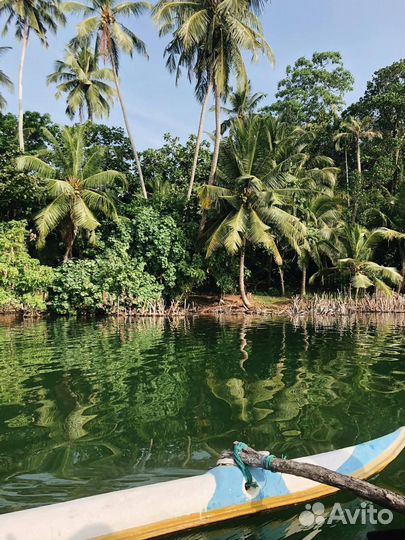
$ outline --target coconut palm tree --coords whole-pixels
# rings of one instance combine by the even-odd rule
[[[22,42],[22,46],[18,80],[18,97],[19,107],[18,130],[19,145],[21,153],[25,152],[24,135],[23,83],[23,77],[26,55],[30,35],[33,31],[38,37],[43,45],[48,46],[47,38],[46,34],[48,29],[56,34],[57,24],[65,24],[65,17],[60,8],[59,0],[4,0],[0,2],[0,16],[4,15],[7,19],[3,30],[3,34],[7,33],[12,22],[15,22],[15,35],[18,40]]]
[[[305,243],[300,247],[299,266],[302,272],[301,291],[302,296],[306,296],[307,272],[311,258],[320,269],[325,267],[324,260],[325,256],[331,258],[335,255],[335,251],[330,247],[330,243],[340,222],[341,214],[342,201],[338,198],[325,193],[317,193],[310,198],[305,199],[298,213],[300,221],[305,224],[306,232]]]
[[[240,261],[239,282],[241,298],[246,308],[251,307],[245,288],[244,276],[245,270],[245,252],[248,244],[261,245],[272,254],[277,265],[282,266],[282,259],[277,244],[280,238],[286,239],[299,252],[299,242],[304,243],[305,231],[299,220],[283,208],[287,203],[291,191],[283,175],[273,175],[270,168],[271,156],[267,146],[266,125],[262,118],[255,116],[247,120],[237,119],[232,123],[230,134],[222,149],[218,174],[220,185],[216,186],[208,184],[203,186],[199,193],[202,206],[205,211],[214,210],[213,220],[207,223],[205,233],[207,237],[207,254],[208,258],[216,249],[222,247],[232,255],[239,252]]]
[[[112,100],[115,95],[115,90],[105,81],[114,81],[112,70],[108,68],[99,68],[95,54],[85,45],[78,49],[70,47],[66,49],[64,60],[56,60],[55,65],[55,71],[47,77],[48,84],[53,83],[57,84],[56,98],[60,98],[65,92],[67,102],[66,113],[72,120],[78,112],[81,123],[84,123],[84,109],[87,108],[87,119],[92,121],[94,117],[108,116]]]
[[[362,142],[366,140],[371,140],[382,137],[382,133],[373,129],[373,123],[371,117],[367,117],[360,119],[349,115],[348,119],[343,121],[341,125],[341,131],[335,135],[334,139],[336,144],[336,149],[339,150],[343,148],[345,151],[347,184],[348,182],[347,149],[350,145],[354,145],[356,154],[357,172],[357,186],[359,191],[362,184],[362,171],[361,148]],[[354,223],[357,216],[358,203],[356,197],[354,203],[352,219]]]
[[[248,2],[240,0],[231,3],[227,0],[198,0],[194,3],[187,0],[160,0],[154,8],[154,19],[160,27],[161,36],[172,32],[173,38],[166,50],[169,54],[169,63],[172,67],[184,65],[190,70],[195,72],[197,81],[196,90],[204,94],[195,154],[188,193],[190,197],[192,191],[198,157],[199,145],[201,141],[205,113],[208,103],[209,95],[213,90],[215,102],[215,138],[212,162],[208,183],[213,185],[217,167],[221,137],[221,100],[229,94],[229,76],[234,73],[239,81],[247,81],[246,70],[242,51],[252,52],[252,58],[256,59],[258,52],[264,53],[272,62],[274,58],[270,47],[263,35],[263,30],[260,22],[254,11],[259,9],[261,2]]]
[[[67,2],[64,6],[66,11],[83,13],[87,18],[80,23],[77,28],[78,35],[74,43],[86,42],[90,37],[95,36],[95,54],[100,56],[110,63],[127,133],[131,144],[140,180],[143,197],[147,200],[147,193],[141,165],[137,149],[130,125],[119,81],[119,57],[121,51],[131,57],[136,52],[147,58],[145,43],[119,21],[119,17],[138,16],[150,7],[149,3],[144,1],[116,3],[116,0],[89,0],[89,4],[82,4],[78,2]]]
[[[268,95],[260,92],[252,94],[250,81],[245,81],[239,85],[235,91],[229,95],[228,100],[231,107],[222,107],[222,111],[226,113],[228,117],[221,125],[221,130],[222,134],[226,132],[235,118],[239,118],[246,119],[257,111],[257,108],[260,102]]]
[[[14,87],[13,83],[12,82],[8,76],[1,70],[0,71],[0,86],[2,86],[10,91],[12,91]],[[6,99],[2,96],[4,95],[0,94],[0,111],[4,110],[7,104]],[[0,56],[4,54],[6,52],[12,48],[10,47],[0,47]]]
[[[110,191],[117,181],[125,181],[123,174],[113,170],[102,171],[100,164],[105,150],[98,146],[86,151],[85,126],[64,127],[59,137],[54,136],[48,129],[43,130],[44,135],[51,146],[49,154],[49,163],[36,156],[20,156],[17,160],[17,169],[29,171],[37,174],[44,187],[45,192],[53,201],[39,212],[35,218],[36,225],[39,233],[38,246],[43,248],[47,236],[57,228],[61,227],[66,246],[64,262],[72,258],[74,243],[80,231],[85,231],[90,234],[90,239],[94,241],[94,231],[100,225],[94,213],[101,213],[112,219],[117,219],[117,214]]]
[[[371,231],[358,224],[353,225],[345,224],[337,233],[333,245],[337,253],[334,259],[334,267],[320,270],[311,276],[310,283],[315,282],[318,278],[327,276],[347,282],[356,290],[356,298],[360,289],[368,289],[372,286],[386,294],[392,294],[392,286],[400,286],[403,278],[396,268],[383,266],[373,261],[375,249],[381,242],[405,238],[405,234],[383,227],[378,228]]]

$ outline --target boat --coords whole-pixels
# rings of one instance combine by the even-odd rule
[[[257,486],[246,489],[244,476],[237,466],[217,466],[201,475],[123,490],[11,513],[0,516],[0,538],[16,540],[143,540],[244,516],[267,510],[273,510],[321,498],[336,492],[335,488],[303,478],[257,468],[250,469]],[[347,475],[362,479],[373,477],[397,457],[405,445],[405,426],[394,432],[379,438],[349,447],[315,455],[298,458],[295,461],[316,464]]]

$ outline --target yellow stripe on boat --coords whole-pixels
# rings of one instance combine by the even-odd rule
[[[320,498],[334,493],[338,489],[302,478],[258,469],[250,469],[259,487],[251,492],[246,492],[244,478],[238,467],[220,466],[198,476],[129,489],[75,500],[8,514],[0,516],[0,538],[18,540],[144,540],[158,536],[252,514],[260,511],[280,508]],[[364,479],[372,477],[394,460],[405,446],[405,427],[383,437],[347,448],[296,459],[303,462],[317,464],[342,473]]]

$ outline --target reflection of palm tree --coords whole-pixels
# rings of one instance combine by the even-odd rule
[[[242,421],[247,423],[252,420],[259,421],[263,419],[273,412],[271,408],[264,408],[258,405],[272,402],[273,397],[286,385],[282,381],[283,375],[284,363],[277,364],[275,376],[268,379],[260,380],[249,382],[239,378],[233,377],[225,381],[216,379],[212,371],[208,371],[207,381],[208,385],[215,397],[228,403],[231,408],[233,415]]]
[[[245,372],[244,363],[249,359],[249,355],[246,349],[247,344],[246,335],[246,323],[244,319],[241,327],[239,337],[240,335],[240,350],[242,354],[242,357],[240,362],[240,366]]]

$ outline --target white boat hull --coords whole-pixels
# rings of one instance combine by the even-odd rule
[[[250,470],[260,488],[253,493],[246,492],[244,477],[237,467],[216,467],[203,475],[109,493],[12,513],[0,516],[0,540],[84,540],[88,539],[119,540],[140,540],[255,513],[264,510],[275,509],[322,497],[335,492],[335,488],[294,476],[257,469]],[[334,470],[360,478],[368,478],[375,475],[392,461],[405,446],[405,428],[400,428],[395,432],[375,440],[347,448],[297,459],[299,461],[321,465]]]

